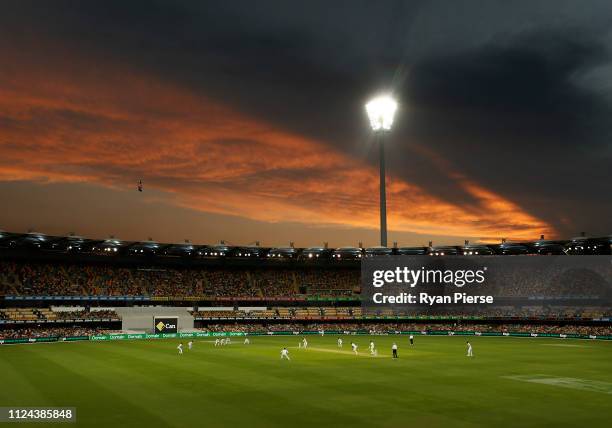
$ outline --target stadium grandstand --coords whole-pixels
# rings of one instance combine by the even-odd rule
[[[362,257],[393,255],[427,255],[441,257],[457,255],[498,255],[502,256],[611,254],[612,237],[589,238],[584,236],[568,240],[521,242],[503,242],[497,245],[465,243],[461,246],[393,247],[343,247],[331,250],[326,247],[297,248],[292,245],[278,248],[238,247],[226,245],[165,244],[152,241],[135,242],[116,239],[96,240],[73,236],[51,236],[35,233],[0,233],[0,341],[39,338],[84,338],[100,334],[147,330],[141,322],[134,331],[126,321],[133,308],[159,307],[185,316],[192,331],[259,333],[286,331],[354,331],[383,332],[411,330],[433,334],[452,332],[576,335],[581,336],[612,336],[609,308],[591,307],[551,306],[536,302],[530,307],[499,307],[468,315],[447,314],[434,316],[396,313],[386,309],[373,314],[362,314],[360,292],[360,265]],[[531,291],[535,296],[540,292],[538,284],[531,284]],[[504,293],[511,298],[514,291],[509,287]]]

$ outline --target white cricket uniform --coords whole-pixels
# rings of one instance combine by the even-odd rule
[[[219,341],[218,337],[215,341],[215,342],[214,346],[218,346],[220,341]]]
[[[191,350],[193,345],[193,343],[194,342],[190,341],[188,343],[188,349]]]
[[[342,348],[343,344],[343,342],[341,338],[339,338],[337,342],[338,343],[338,347],[341,348]]]
[[[285,359],[290,360],[289,354],[287,349],[283,349],[282,351],[281,349],[281,359]]]
[[[357,352],[358,346],[354,343],[352,343],[352,346],[351,344],[353,352],[356,354],[359,352]]]
[[[179,350],[179,355],[183,354],[183,351],[182,344],[180,344],[177,346],[178,352]]]
[[[468,357],[472,357],[473,355],[472,346],[473,345],[469,344],[467,346],[467,355]]]
[[[374,342],[370,342],[369,347],[370,353],[373,354],[375,349],[375,347]]]
[[[245,338],[244,343],[246,345],[250,344],[250,342],[248,338]]]
[[[307,340],[306,339],[305,337],[303,340],[303,347],[306,348],[307,348],[308,344]]]

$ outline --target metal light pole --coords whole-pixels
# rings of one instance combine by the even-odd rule
[[[393,119],[397,108],[397,103],[389,96],[381,96],[370,101],[366,106],[366,110],[369,117],[371,126],[376,136],[379,147],[380,177],[380,224],[381,246],[387,247],[387,229],[386,206],[386,186],[385,167],[384,144],[384,134],[390,130],[393,123]]]
[[[380,239],[382,247],[387,247],[387,229],[386,206],[386,190],[385,167],[384,138],[383,132],[380,131],[376,132],[379,148],[380,177]]]

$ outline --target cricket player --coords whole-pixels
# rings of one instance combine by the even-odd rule
[[[290,360],[289,353],[286,347],[281,350],[281,360],[285,358],[285,359]]]
[[[472,345],[471,345],[469,341],[466,342],[467,346],[467,356],[469,357],[473,357]]]
[[[369,350],[371,355],[373,355],[375,350],[375,345],[373,341],[370,341],[369,346]]]
[[[192,350],[193,342],[194,341],[189,341],[188,344],[188,350]]]
[[[179,355],[182,355],[183,353],[183,345],[181,341],[177,347]]]
[[[343,344],[343,342],[342,338],[338,338],[337,343],[339,348],[342,348]]]
[[[303,348],[306,349],[308,345],[308,343],[305,337],[304,337],[302,342],[303,344]]]
[[[353,341],[351,344],[352,351],[356,354],[354,355],[358,355],[357,349],[358,349],[357,343],[356,345]]]
[[[392,354],[394,359],[396,359],[398,358],[398,354],[397,352],[398,348],[395,342],[394,344],[393,342],[392,347]]]
[[[250,344],[250,340],[247,338],[245,338],[244,343],[244,345],[248,345]]]
[[[217,338],[215,341],[214,346],[216,347],[220,345],[220,340]]]
[[[410,345],[414,345],[414,336],[411,334],[409,337]]]

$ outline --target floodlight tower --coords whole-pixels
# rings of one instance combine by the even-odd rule
[[[381,246],[387,247],[387,230],[386,207],[385,167],[384,148],[384,134],[390,131],[397,108],[397,103],[390,95],[384,95],[375,98],[366,104],[366,109],[370,122],[371,127],[375,134],[379,147],[380,169],[380,224]]]

